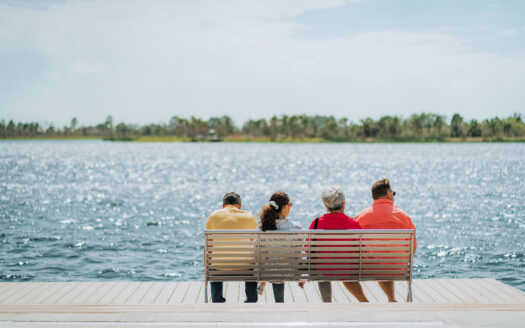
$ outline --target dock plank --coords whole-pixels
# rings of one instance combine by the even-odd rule
[[[9,297],[4,300],[5,303],[10,304],[23,304],[29,302],[41,293],[47,290],[45,289],[51,287],[47,284],[42,282],[37,282],[33,283],[30,283],[18,292],[12,293]]]
[[[7,283],[0,286],[7,294],[0,294],[3,299],[2,306],[32,305],[36,306],[69,305],[141,305],[145,306],[166,305],[204,305],[204,285],[203,281],[183,282],[136,282],[114,281],[112,282],[40,282]],[[414,304],[478,304],[482,305],[494,304],[525,305],[525,293],[519,290],[492,279],[428,279],[428,280],[413,280]],[[317,283],[306,283],[304,289],[299,288],[296,282],[285,282],[285,304],[322,304]],[[241,304],[244,300],[244,282],[226,282],[225,287],[225,294],[230,304]],[[358,304],[357,300],[345,289],[341,282],[332,282],[333,304]],[[363,289],[371,303],[387,303],[386,297],[376,282],[362,282]],[[274,304],[272,285],[268,282],[263,295],[259,296],[259,304]],[[396,295],[399,303],[405,303],[407,286],[405,282],[395,282]]]
[[[381,289],[376,281],[368,281],[360,283],[364,286],[363,287],[364,290],[366,285],[366,292],[365,290],[365,294],[369,300],[369,302],[378,303],[387,303],[387,298],[383,291]],[[358,300],[354,298],[355,302],[359,302]]]
[[[243,303],[245,299],[245,292],[244,283],[242,282],[236,282],[236,293],[237,302],[239,303]]]
[[[351,303],[350,292],[346,290],[342,282],[332,282],[332,303],[341,304],[346,304]]]
[[[139,302],[141,304],[152,304],[155,302],[154,301],[163,289],[167,283],[168,282],[153,282],[151,287],[149,290],[142,298]]]
[[[113,304],[125,304],[126,302],[132,295],[141,285],[143,283],[139,282],[131,282],[122,292],[122,293],[116,295],[116,297],[110,302]]]
[[[267,289],[265,289],[269,286],[266,286],[263,292],[263,294],[258,296],[258,302],[263,304],[267,304],[267,300],[268,298],[267,293]]]
[[[125,288],[126,290],[130,284],[130,282],[128,281],[117,281],[102,297],[98,299],[96,303],[99,304],[111,304],[112,300],[116,298],[120,293],[124,292]]]
[[[266,304],[275,304],[274,294],[273,293],[273,289],[271,283],[267,283],[266,287],[265,288],[265,293],[266,297],[265,300]]]
[[[413,280],[412,285],[414,300],[416,294],[420,303],[445,303],[448,301],[443,296],[438,293],[432,288],[423,280]]]
[[[204,283],[202,283],[202,287],[199,292],[196,299],[196,303],[194,304],[198,304],[200,305],[205,303],[204,300],[205,291],[205,287],[206,287]],[[208,291],[208,296],[209,298],[210,291]]]
[[[517,300],[521,302],[525,302],[525,293],[499,281],[492,279],[485,279],[487,284],[490,284],[494,286],[503,292],[510,297],[514,298]]]
[[[42,302],[42,304],[56,304],[57,301],[66,295],[81,283],[75,282],[70,282],[72,283],[67,283],[64,287],[58,290],[47,298],[47,299]]]
[[[15,295],[17,294],[26,293],[31,290],[31,286],[39,283],[33,282],[22,282],[20,283],[11,283],[13,284],[13,288],[9,289],[5,294],[1,295],[0,296],[0,304],[3,303],[7,303],[7,300],[11,298],[14,294],[16,298],[19,298]]]
[[[474,292],[481,298],[483,298],[483,303],[490,303],[493,301],[504,303],[507,301],[503,298],[502,298],[497,294],[492,293],[490,289],[488,289],[485,283],[481,281],[475,282],[469,279],[458,279],[458,281],[467,288]]]
[[[290,302],[297,303],[290,287],[285,285],[287,284],[285,282],[284,297],[284,302]]]
[[[90,287],[92,283],[90,282],[80,282],[72,289],[67,293],[55,301],[55,304],[63,305],[67,304],[71,304],[72,300],[76,298],[81,294],[85,292]]]
[[[179,282],[177,287],[172,295],[168,301],[168,304],[182,304],[182,302],[187,291],[190,286],[190,282],[185,281],[183,282]]]
[[[83,303],[88,304],[97,304],[104,296],[104,295],[108,294],[111,290],[118,282],[115,281],[111,282],[103,283],[101,287],[96,289],[96,291],[90,294],[90,296],[83,300]]]
[[[455,293],[462,296],[464,298],[469,300],[466,302],[474,303],[483,303],[484,301],[483,297],[481,297],[476,293],[456,279],[452,280],[448,280],[447,283],[450,287],[454,289]]]
[[[34,291],[36,285],[37,286],[42,284],[44,283],[36,282],[32,282],[28,283],[26,282],[22,282],[24,283],[19,283],[19,288],[13,288],[9,290],[9,291],[2,295],[0,295],[0,304],[5,303],[5,304],[9,304]],[[13,283],[13,287],[17,285],[17,283]]]
[[[4,282],[0,288],[0,300],[4,298],[2,297],[5,295],[16,288],[17,284],[21,284],[20,283],[12,282]]]
[[[157,299],[152,303],[157,304],[168,304],[168,302],[171,296],[175,290],[177,286],[178,282],[167,282],[167,283],[157,297]]]
[[[60,282],[52,285],[48,285],[49,287],[44,290],[32,299],[28,304],[42,304],[49,298],[53,296],[53,294],[60,290],[64,288],[68,283],[64,282]]]
[[[405,282],[396,281],[395,284],[395,292],[396,300],[399,302],[407,302],[408,288],[408,284],[409,283]],[[421,303],[425,296],[426,295],[422,295],[422,293],[417,293],[420,295],[416,295],[414,292],[414,283],[412,282],[412,292],[413,303]]]
[[[197,282],[191,282],[189,287],[182,301],[182,304],[196,304],[197,301],[197,297],[199,293],[201,288],[203,288],[204,283],[199,281]],[[239,288],[234,284],[233,286],[229,286],[229,288],[235,291],[235,290]],[[235,300],[236,299],[236,295],[234,294],[233,296]]]
[[[484,287],[494,295],[496,295],[506,303],[512,304],[516,304],[521,302],[525,302],[525,296],[520,302],[520,296],[518,295],[510,294],[506,292],[505,288],[502,288],[501,285],[506,286],[505,284],[502,284],[494,280],[490,279],[478,279],[482,281]]]
[[[321,304],[323,303],[319,291],[317,282],[309,282],[305,284],[305,294],[308,300],[309,304]]]
[[[79,294],[73,299],[69,302],[72,304],[88,304],[87,301],[90,297],[98,292],[98,290],[104,288],[105,285],[107,285],[107,282],[93,282],[87,287],[89,288],[85,289],[83,293]]]
[[[439,295],[444,298],[446,303],[469,303],[454,293],[449,290],[450,287],[447,281],[438,281],[434,279],[429,279],[425,281],[425,285],[428,290],[432,290],[435,295]]]
[[[142,282],[141,284],[130,297],[126,300],[126,304],[139,304],[142,299],[148,292],[152,287],[154,283],[148,282]]]
[[[239,282],[227,282],[223,283],[223,295],[226,299],[226,303],[238,303],[239,293]]]
[[[301,304],[307,304],[308,302],[304,289],[299,287],[297,283],[293,282],[288,282],[285,288],[289,288],[294,300],[294,303]]]

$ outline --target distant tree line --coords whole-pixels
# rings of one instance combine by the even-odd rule
[[[390,141],[444,141],[450,138],[480,138],[486,140],[525,140],[525,126],[520,113],[503,119],[496,117],[480,121],[476,120],[465,121],[461,115],[455,113],[449,122],[444,115],[422,113],[403,118],[396,116],[384,116],[377,120],[370,118],[363,119],[356,123],[351,122],[346,118],[337,119],[332,116],[284,115],[267,119],[248,120],[239,129],[229,116],[215,117],[205,120],[194,117],[189,119],[173,116],[167,124],[151,124],[140,126],[121,122],[115,125],[111,116],[108,116],[104,122],[93,126],[79,126],[76,118],[72,119],[70,125],[58,128],[51,124],[43,126],[38,123],[8,122],[0,121],[0,138],[81,137],[103,138],[110,140],[131,140],[142,137],[176,137],[182,140],[221,140],[230,138],[245,139],[265,139],[274,141],[285,140],[303,140],[314,139],[332,141],[360,141],[367,140]]]

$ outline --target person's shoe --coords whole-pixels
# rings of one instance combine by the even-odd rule
[[[264,290],[265,286],[266,285],[259,284],[257,287],[257,291],[258,295],[263,295]]]

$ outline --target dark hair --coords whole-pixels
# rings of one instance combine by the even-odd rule
[[[371,190],[372,194],[372,198],[375,200],[386,196],[388,191],[391,190],[390,184],[388,179],[384,178],[373,184]]]
[[[278,208],[276,209],[272,206],[270,204],[266,204],[262,209],[259,215],[261,223],[260,222],[260,227],[262,231],[273,230],[277,230],[276,224],[276,220],[280,219],[280,214],[284,206],[290,203],[289,196],[284,192],[276,192],[271,196],[269,201],[273,201],[277,204]]]
[[[239,194],[235,192],[229,192],[225,194],[223,198],[223,205],[232,205],[241,204],[241,198]]]

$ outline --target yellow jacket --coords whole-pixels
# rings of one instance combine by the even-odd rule
[[[242,229],[257,229],[257,222],[254,216],[249,213],[236,208],[236,206],[228,205],[222,209],[220,209],[215,211],[210,215],[206,224],[206,230],[215,229],[225,229],[229,230]]]

